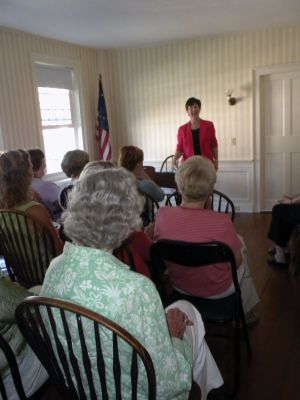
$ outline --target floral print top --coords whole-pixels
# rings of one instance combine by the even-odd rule
[[[159,296],[153,283],[146,277],[130,270],[128,266],[119,261],[111,254],[102,250],[66,243],[62,254],[53,260],[48,269],[40,295],[68,300],[79,304],[103,315],[120,325],[132,334],[147,350],[151,357],[155,368],[157,387],[157,399],[165,400],[170,399],[187,399],[192,381],[192,350],[186,339],[182,340],[170,337],[163,307]],[[123,349],[121,357],[121,380],[127,391],[123,395],[123,399],[131,399],[130,357],[127,345],[123,343]],[[139,366],[138,399],[147,399],[147,378],[144,368]],[[92,325],[85,324],[85,339],[88,345],[90,355],[96,354],[96,350],[92,333]],[[109,371],[113,368],[106,368],[106,376],[108,384],[109,398],[115,398],[113,374]],[[91,356],[94,383],[97,389],[97,393],[101,393],[97,372],[96,357]],[[106,365],[112,366],[112,356],[108,346],[102,345]],[[74,340],[73,345],[74,353],[78,355],[78,362],[82,369],[80,341]],[[101,339],[105,342],[111,342],[111,338],[107,331],[101,334]],[[58,328],[58,334],[64,336],[61,324]],[[84,389],[88,388],[87,382],[84,382]]]

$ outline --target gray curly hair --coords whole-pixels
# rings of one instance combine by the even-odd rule
[[[88,174],[78,181],[74,186],[69,198],[68,208],[63,215],[64,229],[68,237],[76,243],[86,246],[110,251],[120,246],[123,241],[134,231],[140,229],[142,222],[140,216],[142,212],[144,202],[143,198],[138,192],[135,177],[129,172],[123,168],[113,168],[111,169],[101,170],[92,174]]]
[[[83,169],[79,177],[79,179],[83,179],[86,175],[91,174],[97,172],[101,170],[112,168],[114,167],[113,163],[110,161],[98,160],[94,160],[96,161],[91,161],[86,164]]]

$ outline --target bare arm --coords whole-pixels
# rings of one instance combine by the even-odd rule
[[[293,197],[291,203],[300,203],[300,195]]]
[[[300,195],[293,196],[283,195],[283,199],[278,202],[284,204],[289,204],[300,203]]]
[[[181,157],[183,153],[181,151],[177,150],[176,150],[174,155],[173,166],[174,167],[177,169],[178,167],[178,161]]]
[[[153,222],[151,223],[146,227],[145,226],[144,232],[147,237],[152,240],[153,240],[154,237],[155,223]]]

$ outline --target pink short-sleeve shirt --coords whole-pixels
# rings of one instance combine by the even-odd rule
[[[197,242],[220,241],[225,243],[232,248],[234,253],[238,252],[242,246],[230,218],[224,213],[220,213],[206,209],[193,209],[181,207],[162,207],[157,212],[155,225],[154,240],[165,239],[178,240],[190,242]],[[168,263],[167,267],[173,286],[187,293],[203,297],[208,297],[220,294],[226,291],[232,284],[231,272],[229,263],[224,269],[224,264],[217,264],[197,269],[187,267],[183,268],[173,263]]]

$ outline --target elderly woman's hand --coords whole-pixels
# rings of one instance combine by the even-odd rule
[[[284,204],[291,204],[293,199],[291,199],[293,198],[284,194],[283,197],[279,202],[279,203]]]
[[[184,312],[183,312],[177,308],[172,308],[167,311],[166,316],[170,334],[172,337],[176,337],[180,339],[182,339],[187,325],[193,325],[193,323]]]

